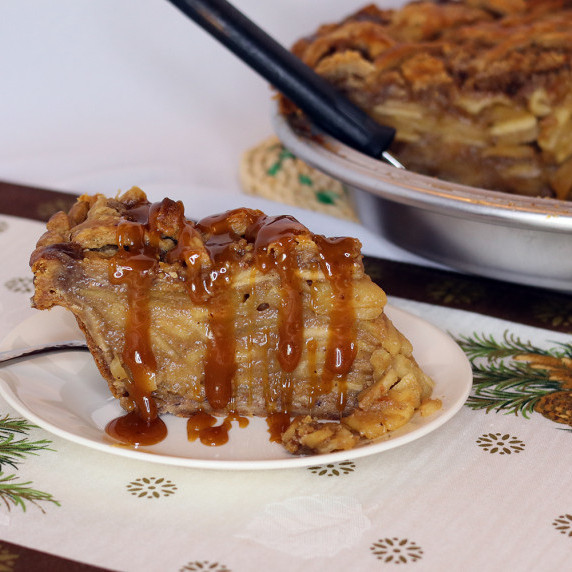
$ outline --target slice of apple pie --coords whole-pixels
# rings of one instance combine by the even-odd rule
[[[230,427],[230,420],[253,415],[267,417],[277,436],[291,452],[323,452],[353,447],[360,439],[377,437],[408,422],[417,410],[429,409],[436,404],[430,399],[433,383],[414,361],[411,345],[384,314],[385,293],[364,274],[359,242],[351,238],[327,238],[315,235],[290,216],[268,216],[259,211],[242,208],[193,222],[186,218],[182,204],[168,199],[151,204],[140,189],[134,188],[115,199],[97,196],[82,196],[68,214],[61,212],[52,217],[30,260],[35,277],[34,306],[40,310],[62,305],[74,314],[104,379],[129,415],[112,427],[112,434],[129,442],[129,433],[154,433],[163,413],[189,417],[189,436],[211,431],[212,445],[214,416],[226,417],[219,434]]]
[[[442,0],[413,2],[397,10],[383,9],[370,5],[337,23],[323,25],[312,35],[298,41],[292,51],[381,123],[395,127],[397,132],[392,151],[410,170],[473,186],[532,196],[544,196],[572,200],[572,2],[568,0]],[[284,113],[297,117],[299,111],[282,99]]]

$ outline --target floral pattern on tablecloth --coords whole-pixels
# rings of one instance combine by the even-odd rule
[[[11,572],[15,570],[18,558],[18,554],[12,551],[8,548],[0,544],[0,572]]]
[[[283,501],[267,504],[262,511],[253,516],[243,531],[238,536],[287,554],[294,551],[298,558],[309,559],[317,557],[332,556],[344,549],[350,548],[358,542],[365,531],[371,528],[371,520],[366,516],[363,505],[354,497],[323,494],[292,497]]]
[[[10,291],[16,293],[28,294],[32,294],[34,290],[33,285],[33,280],[31,276],[27,276],[25,277],[17,277],[11,278],[4,283],[4,286]]]
[[[341,461],[343,462],[311,466],[306,469],[318,476],[339,477],[353,473],[356,469],[356,465],[354,461]]]
[[[17,468],[3,464],[4,475],[16,477],[4,485],[20,484],[46,495],[9,510],[10,525],[0,530],[12,536],[0,546],[0,562],[17,569],[36,569],[24,563],[38,537],[44,543],[35,555],[59,571],[94,570],[87,562],[112,570],[155,572],[158,561],[161,569],[185,572],[245,572],[253,568],[275,572],[376,571],[391,569],[452,570],[449,555],[454,554],[467,572],[512,568],[523,571],[540,553],[546,569],[566,569],[572,544],[572,493],[566,477],[570,464],[570,425],[565,421],[570,390],[570,298],[529,290],[525,314],[510,297],[492,300],[491,295],[506,288],[462,277],[463,285],[440,282],[429,270],[370,260],[367,264],[380,270],[376,277],[394,293],[410,294],[410,298],[389,301],[428,320],[462,342],[475,370],[475,382],[469,404],[438,430],[411,443],[377,455],[326,464],[317,459],[305,468],[270,471],[208,471],[124,459],[68,442],[37,428],[11,440],[47,441],[47,447],[19,457]],[[10,220],[10,227],[0,234],[1,245],[10,257],[1,276],[4,335],[31,313],[25,277],[32,240],[43,232],[41,224]],[[538,311],[534,326],[545,325],[547,329],[537,329],[498,319],[509,305],[514,319]],[[16,257],[12,237],[29,238],[30,247]],[[2,415],[20,419],[2,400]],[[89,537],[76,523],[89,522]],[[161,522],[160,530],[148,525]],[[421,295],[424,302],[410,302]],[[116,550],[105,549],[110,542]]]
[[[563,514],[555,518],[552,524],[556,530],[562,534],[567,536],[572,537],[572,514]]]
[[[561,300],[547,299],[534,305],[531,309],[532,314],[539,319],[539,321],[548,327],[561,328],[559,327],[572,328],[572,300]]]
[[[485,297],[486,293],[485,289],[480,285],[470,281],[459,278],[453,279],[444,279],[428,283],[426,286],[426,291],[429,300],[445,305],[469,305],[474,304],[480,301]]]
[[[139,498],[157,499],[163,497],[167,497],[176,493],[177,489],[176,484],[163,477],[142,477],[130,482],[126,485],[127,490],[130,494]]]
[[[412,541],[406,538],[390,537],[392,538],[383,538],[373,543],[370,548],[374,556],[379,560],[386,564],[406,564],[415,562],[423,557],[423,552],[422,548]]]
[[[218,562],[213,562],[204,560],[202,561],[193,561],[188,563],[181,568],[179,572],[233,572],[228,568],[225,565]]]
[[[482,435],[476,440],[477,445],[490,454],[496,454],[505,455],[516,454],[524,451],[525,443],[516,437],[509,434],[498,433],[490,433]]]

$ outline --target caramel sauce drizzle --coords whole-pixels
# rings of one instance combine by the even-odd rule
[[[288,427],[290,423],[291,418],[289,414],[285,412],[276,412],[268,415],[266,419],[267,424],[268,428],[268,432],[270,435],[269,441],[280,443],[281,441],[281,437],[284,432]]]
[[[234,232],[229,218],[222,214],[200,220],[196,227],[208,236],[204,244],[212,264],[200,279],[200,293],[209,310],[209,323],[211,335],[207,340],[207,349],[205,361],[205,375],[204,382],[206,399],[213,409],[223,410],[229,403],[233,394],[232,381],[237,368],[235,357],[236,345],[234,330],[235,307],[233,301],[234,292],[231,287],[233,267],[240,262],[240,256],[234,247],[239,236]],[[199,290],[199,279],[191,277],[194,289]]]
[[[345,404],[345,380],[357,353],[352,285],[353,263],[356,247],[354,239],[329,239],[311,234],[302,224],[288,216],[271,217],[250,209],[240,209],[205,218],[195,224],[185,219],[183,205],[166,199],[161,203],[134,206],[126,212],[117,227],[118,251],[109,264],[111,284],[126,285],[128,302],[123,359],[131,377],[127,385],[135,410],[110,423],[107,429],[109,434],[129,444],[150,444],[159,442],[167,433],[159,417],[153,396],[157,364],[151,347],[149,299],[150,291],[161,258],[159,223],[163,209],[176,207],[179,231],[176,246],[164,256],[168,263],[181,262],[186,270],[183,279],[193,303],[205,306],[210,314],[204,370],[205,397],[214,412],[233,410],[233,379],[237,369],[234,323],[236,311],[236,293],[232,287],[233,275],[240,267],[248,245],[252,245],[255,267],[262,272],[276,271],[280,278],[282,302],[278,309],[278,328],[277,359],[283,371],[279,400],[281,409],[267,416],[270,440],[277,441],[289,423],[292,400],[292,373],[299,364],[304,348],[304,327],[301,279],[296,247],[301,236],[311,237],[319,248],[321,269],[333,289],[327,350],[321,380],[312,374],[312,403],[317,395],[331,391],[334,378],[338,383],[340,412]],[[199,411],[189,418],[187,428],[189,441],[197,439],[211,447],[226,443],[233,419],[243,426],[248,420],[230,412],[218,426],[215,416]],[[311,368],[316,369],[316,342],[305,345]],[[273,393],[265,387],[265,394]]]
[[[155,405],[150,395],[155,386],[156,361],[150,346],[149,332],[150,322],[150,315],[148,301],[148,293],[158,261],[144,242],[144,232],[140,224],[125,221],[118,226],[118,253],[112,260],[110,271],[110,283],[115,284],[127,284],[128,309],[125,328],[126,332],[123,353],[123,359],[132,377],[129,387],[129,392],[141,416],[147,421],[151,421],[156,415]]]
[[[263,215],[249,230],[250,235],[255,235],[254,243],[257,267],[263,272],[267,272],[273,269],[277,271],[280,277],[282,293],[282,303],[279,309],[279,327],[278,360],[284,372],[292,372],[297,366],[302,355],[303,339],[303,311],[301,285],[298,273],[298,262],[293,252],[296,245],[296,237],[309,232],[297,221],[289,216],[268,217]]]
[[[118,251],[111,261],[109,275],[110,282],[116,285],[125,284],[127,288],[128,309],[125,327],[125,340],[122,356],[131,376],[127,383],[128,391],[135,410],[109,423],[106,429],[109,434],[121,441],[136,445],[151,445],[164,439],[167,433],[165,424],[157,415],[157,408],[151,392],[156,388],[155,377],[157,364],[151,348],[149,333],[150,329],[149,292],[158,264],[155,247],[146,244],[144,226],[139,222],[124,220],[118,225],[117,232]]]
[[[317,365],[317,354],[318,344],[316,339],[311,338],[306,341],[307,361],[308,365],[307,369],[307,373],[309,384],[308,401],[307,405],[310,410],[313,407],[316,399],[318,396],[318,392],[321,387],[319,381]]]
[[[347,263],[355,257],[355,240],[348,238],[326,238],[322,236],[313,236],[320,250],[320,265],[324,274],[329,281],[332,289],[332,308],[330,313],[329,336],[320,391],[325,394],[332,390],[333,380],[337,378],[339,388],[338,393],[339,397],[338,410],[343,411],[346,401],[346,384],[345,377],[349,372],[357,353],[356,334],[356,323],[355,310],[352,302],[353,294],[353,270],[352,265]]]

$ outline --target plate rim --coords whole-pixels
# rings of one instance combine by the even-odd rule
[[[399,308],[388,303],[385,307],[389,314],[397,315],[397,328],[400,314],[438,335],[456,352],[460,359],[458,365],[465,369],[464,376],[457,376],[464,381],[458,396],[448,409],[423,425],[395,438],[387,437],[353,449],[333,453],[262,460],[236,460],[192,458],[153,452],[114,444],[111,439],[108,443],[73,433],[46,420],[28,408],[22,400],[12,389],[6,376],[18,378],[8,364],[0,368],[0,394],[15,410],[38,426],[52,434],[71,442],[105,453],[132,459],[168,465],[199,469],[242,471],[255,470],[269,470],[305,467],[349,460],[375,455],[405,445],[422,438],[440,428],[461,410],[470,393],[472,385],[472,371],[470,363],[463,351],[449,334],[423,318],[407,310]],[[0,342],[0,349],[6,349],[17,334],[30,323],[34,323],[41,315],[35,314],[16,325]],[[65,309],[55,309],[63,316],[70,314]],[[86,360],[91,360],[91,354],[85,353]],[[117,402],[110,394],[109,402]]]

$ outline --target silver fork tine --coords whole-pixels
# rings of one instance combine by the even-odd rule
[[[51,353],[60,351],[77,350],[88,350],[85,340],[72,340],[62,342],[45,344],[10,350],[0,352],[0,365],[16,359],[47,353]]]

